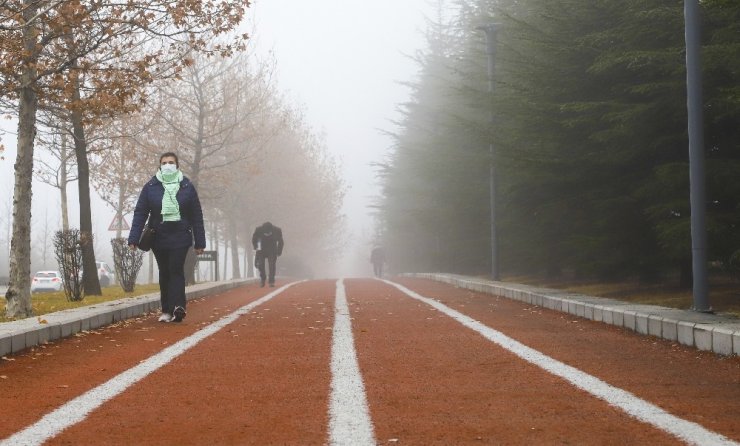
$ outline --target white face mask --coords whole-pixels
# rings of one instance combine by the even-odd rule
[[[160,166],[160,168],[161,172],[165,174],[169,174],[173,173],[177,171],[177,166],[174,164],[165,164]]]

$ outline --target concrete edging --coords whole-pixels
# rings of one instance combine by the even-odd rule
[[[0,324],[0,357],[26,349],[44,343],[73,335],[81,331],[90,330],[159,310],[161,306],[159,292],[91,305]],[[186,299],[191,300],[221,292],[252,283],[256,283],[259,279],[239,279],[230,281],[214,282],[193,285],[186,288]]]
[[[707,314],[658,306],[633,304],[612,299],[576,294],[564,291],[503,282],[497,282],[457,275],[437,273],[415,273],[402,275],[408,277],[424,278],[446,283],[457,287],[499,296],[571,314],[575,316],[624,328],[645,335],[658,337],[674,342],[723,355],[740,355],[740,319],[714,314]]]

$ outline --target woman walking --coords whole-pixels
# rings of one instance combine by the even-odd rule
[[[128,242],[130,249],[136,249],[148,217],[148,225],[155,230],[155,237],[152,249],[158,265],[162,315],[158,319],[162,322],[181,322],[186,314],[185,283],[184,265],[187,252],[194,242],[195,254],[201,254],[205,247],[205,234],[202,210],[195,186],[181,173],[177,155],[171,151],[161,155],[159,168],[155,176],[144,185],[136,205]]]

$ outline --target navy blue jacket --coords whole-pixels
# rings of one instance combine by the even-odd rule
[[[164,194],[164,186],[155,176],[145,184],[141,192],[134,211],[134,215],[128,239],[128,244],[137,246],[148,217],[150,219],[150,225],[156,229],[155,243],[153,248],[157,250],[190,247],[195,240],[195,249],[204,249],[206,244],[203,215],[196,189],[188,178],[184,177],[180,184],[180,188],[176,196],[179,206],[181,220],[177,222],[163,222],[161,212],[162,201]]]

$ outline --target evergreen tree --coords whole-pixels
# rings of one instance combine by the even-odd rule
[[[488,143],[493,141],[498,182],[497,205],[502,270],[509,274],[573,273],[581,276],[657,278],[661,273],[681,271],[684,284],[690,271],[690,231],[683,3],[658,0],[597,1],[571,0],[459,0],[430,28],[429,51],[420,58],[421,75],[413,86],[413,100],[405,106],[394,153],[382,172],[384,191],[380,207],[388,246],[395,248],[400,270],[439,270],[479,273],[487,270],[490,253],[488,194]],[[740,5],[730,0],[702,1],[705,28],[704,69],[710,259],[726,265],[732,255],[740,258],[738,173],[740,94],[740,34],[738,30]],[[487,93],[483,35],[475,27],[492,19],[499,23],[494,94]]]

